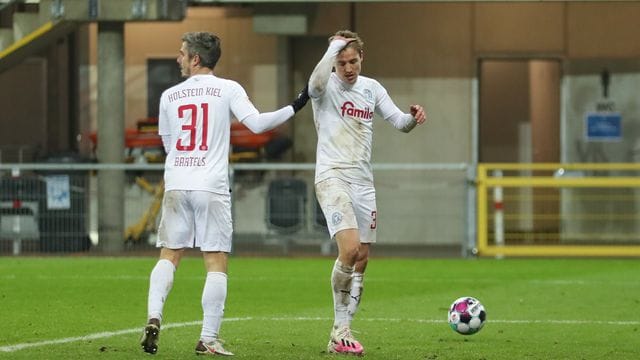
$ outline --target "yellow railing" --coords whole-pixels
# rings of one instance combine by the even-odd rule
[[[477,183],[477,243],[479,256],[606,256],[619,257],[640,256],[640,164],[623,163],[571,164],[542,163],[530,164],[497,163],[478,164]],[[528,228],[524,230],[518,228],[518,221],[529,223]],[[528,213],[518,213],[519,207],[528,207]],[[502,192],[512,192],[502,199]],[[579,213],[567,211],[566,206]],[[614,232],[605,232],[612,227]],[[544,229],[539,229],[541,223]]]
[[[50,31],[55,26],[54,22],[49,21],[38,28],[21,39],[12,44],[5,49],[0,51],[0,60],[19,49],[24,47],[35,39]]]

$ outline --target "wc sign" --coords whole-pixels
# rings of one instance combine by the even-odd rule
[[[618,112],[614,111],[614,107],[612,102],[602,102],[597,104],[597,111],[586,113],[585,118],[584,131],[585,129],[585,140],[590,141],[617,142],[622,140],[622,115]]]

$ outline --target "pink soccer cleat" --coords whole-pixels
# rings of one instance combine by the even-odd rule
[[[360,342],[355,339],[351,333],[351,329],[347,326],[341,326],[332,330],[330,338],[327,349],[329,353],[339,354],[364,355],[364,349]]]

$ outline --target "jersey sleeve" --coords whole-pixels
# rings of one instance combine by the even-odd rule
[[[376,112],[397,129],[403,132],[409,132],[416,126],[416,122],[412,115],[402,112],[393,102],[385,88],[379,83],[375,82],[376,90]]]
[[[242,86],[237,83],[232,81],[230,86],[232,94],[230,101],[230,108],[232,113],[238,120],[242,122],[246,118],[251,115],[256,114],[256,116],[259,112],[250,100],[246,92]]]
[[[165,135],[170,135],[171,131],[169,117],[167,112],[166,99],[165,93],[163,93],[160,100],[159,111],[158,130],[158,134],[162,136]]]
[[[335,59],[338,54],[348,43],[344,40],[337,39],[332,41],[331,42],[327,50],[314,69],[309,79],[308,86],[308,93],[311,98],[318,98],[325,92],[333,67]]]
[[[383,119],[387,120],[395,115],[402,114],[402,111],[398,108],[390,97],[386,89],[378,82],[374,82],[376,97],[376,111]]]

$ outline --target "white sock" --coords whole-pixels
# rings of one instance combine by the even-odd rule
[[[347,308],[349,304],[352,276],[354,270],[354,266],[345,266],[337,259],[332,270],[331,283],[333,292],[334,308],[334,327],[350,324]]]
[[[361,299],[363,291],[363,281],[364,273],[354,272],[352,276],[352,281],[350,295],[350,301],[347,309],[348,309],[349,322],[351,322],[354,316],[358,309]]]
[[[202,296],[203,322],[200,340],[204,342],[210,342],[218,338],[219,331],[223,316],[227,292],[227,274],[220,272],[208,272],[205,283]]]
[[[148,319],[155,318],[162,321],[163,306],[172,288],[174,277],[175,267],[171,261],[164,259],[160,259],[156,264],[151,273],[150,278],[150,283],[148,297]]]

